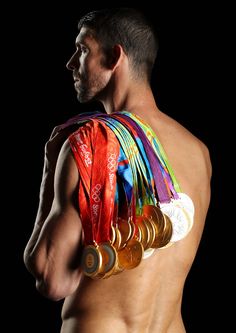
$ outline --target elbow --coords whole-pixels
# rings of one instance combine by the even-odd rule
[[[24,255],[24,262],[26,266],[29,271],[34,277],[36,281],[36,288],[40,294],[49,299],[53,301],[59,301],[63,299],[67,296],[74,292],[77,287],[80,280],[81,273],[80,270],[75,270],[72,274],[70,271],[70,274],[61,267],[57,268],[52,261],[48,259],[46,260],[44,255],[34,252],[34,253]]]
[[[36,281],[42,281],[46,279],[43,277],[47,275],[47,263],[45,262],[44,257],[37,252],[36,251],[32,252],[34,251],[28,252],[30,251],[25,250],[23,258],[24,262],[25,265],[27,269],[33,276],[36,280]],[[38,284],[41,285],[41,282]],[[38,282],[36,284],[37,287]]]
[[[57,287],[56,283],[47,279],[41,278],[40,278],[36,280],[36,288],[40,294],[49,299],[56,302],[57,301],[59,301],[65,298],[66,294],[65,296],[60,289],[60,288]]]
[[[64,295],[60,292],[60,288],[58,288],[58,281],[55,281],[55,278],[53,278],[54,274],[48,274],[48,272],[47,265],[43,265],[41,261],[35,255],[25,252],[23,257],[24,263],[27,269],[34,277],[36,281],[36,288],[40,294],[49,299],[54,301],[58,301],[64,298]]]
[[[77,288],[80,280],[81,275],[79,272],[75,274],[74,278],[71,277],[69,278],[64,275],[59,278],[58,277],[59,274],[49,274],[39,277],[41,278],[36,279],[36,287],[39,293],[43,295],[45,297],[53,301],[59,301],[72,294]]]

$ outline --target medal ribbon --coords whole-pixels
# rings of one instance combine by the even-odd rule
[[[134,114],[130,113],[126,111],[124,111],[120,114],[124,114],[132,119],[137,122],[144,132],[149,140],[163,167],[165,171],[166,178],[168,178],[168,184],[172,190],[173,197],[174,196],[177,200],[178,195],[176,195],[176,192],[181,192],[181,190],[178,183],[173,171],[169,163],[165,152],[157,136],[150,126],[143,121],[140,117]]]
[[[88,244],[105,242],[110,240],[110,228],[112,221],[114,207],[114,203],[116,187],[116,173],[119,150],[119,145],[113,132],[105,125],[98,121],[91,121],[69,136],[69,141],[73,150],[81,178],[79,189],[79,202],[80,214],[84,232],[85,239],[85,243]]]
[[[118,115],[112,115],[118,119],[127,126],[136,140],[136,143],[140,150],[144,160],[146,163],[148,159],[149,160],[156,188],[156,193],[158,196],[160,202],[169,202],[171,197],[168,186],[164,181],[163,177],[163,173],[161,169],[161,165],[159,160],[156,155],[146,135],[133,119],[130,118],[125,115],[120,114]],[[139,163],[141,159],[140,153],[138,156]]]
[[[78,196],[79,207],[80,211],[80,215],[84,233],[85,244],[90,244],[93,239],[93,229],[90,220],[89,196],[90,194],[90,184],[92,165],[93,154],[92,153],[93,150],[91,136],[92,127],[91,124],[87,124],[84,126],[79,128],[79,130],[69,136],[69,142],[74,155],[79,172],[80,176]]]
[[[164,151],[159,141],[154,132],[141,118],[126,111],[122,111],[109,115],[97,112],[80,114],[68,120],[61,128],[68,126],[75,123],[83,124],[92,119],[96,119],[105,124],[111,129],[114,135],[119,141],[120,145],[118,171],[118,175],[121,176],[126,198],[130,208],[129,216],[135,217],[135,210],[139,213],[143,205],[157,203],[157,196],[161,204],[162,203],[170,202],[171,198],[178,198],[179,187]],[[95,170],[100,167],[103,171],[108,169],[101,165],[99,157],[96,159],[99,163],[95,161],[95,154],[92,159],[95,163],[90,171],[86,170],[82,162],[80,169],[84,176],[83,184],[80,187],[82,192],[90,193],[90,210],[92,206],[94,209],[89,213],[92,218],[93,232],[93,238],[97,241],[107,239],[108,235],[108,230],[111,224],[104,228],[105,232],[99,231],[104,229],[100,225],[101,218],[106,209],[94,202],[92,202],[96,195],[100,195],[100,185],[105,183],[104,178],[101,182],[95,183],[99,180],[94,176],[99,173]],[[115,208],[119,203],[119,198],[118,185],[115,190],[116,194],[110,197],[115,201]],[[104,144],[109,141],[108,136],[106,141],[100,132],[96,146],[103,142]],[[80,203],[89,202],[84,194],[84,198],[80,197]],[[110,207],[113,207],[113,212],[110,211],[110,221],[112,218],[112,213],[114,213],[114,205],[110,201]],[[105,149],[103,146],[99,151],[105,156]],[[87,185],[90,179],[93,184],[91,188]],[[84,211],[88,214],[88,205]],[[99,220],[96,216],[100,216]],[[96,156],[99,156],[97,151]]]
[[[115,131],[129,161],[133,174],[133,191],[137,188],[140,195],[138,195],[137,200],[138,207],[142,206],[147,197],[147,190],[143,184],[149,184],[149,189],[154,187],[150,179],[154,178],[156,189],[156,195],[158,195],[160,202],[170,202],[171,198],[171,193],[167,181],[167,173],[164,173],[163,168],[143,130],[138,126],[136,122],[125,115],[119,113],[111,114],[108,119],[103,116],[103,118],[108,124]],[[165,175],[166,179],[162,177]],[[150,190],[149,192],[148,198],[150,195]]]
[[[143,165],[139,163],[139,161],[137,158],[139,155],[137,144],[125,126],[120,122],[110,117],[108,118],[103,118],[107,125],[113,130],[117,137],[121,145],[120,156],[125,156],[125,161],[128,161],[130,168],[126,168],[125,173],[125,177],[122,178],[127,182],[124,184],[126,191],[128,186],[127,196],[130,204],[130,212],[129,216],[132,216],[135,220],[135,206],[138,211],[142,205],[144,200],[148,200],[150,204],[152,191],[145,186],[144,182],[147,178],[142,175],[142,169]],[[118,174],[122,176],[122,174],[118,165]],[[146,182],[147,186],[148,184],[147,180]]]

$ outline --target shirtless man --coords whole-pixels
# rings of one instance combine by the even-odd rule
[[[73,128],[60,132],[55,128],[45,148],[45,161],[40,192],[39,206],[34,229],[25,250],[24,261],[27,268],[35,278],[38,291],[48,298],[54,300],[65,299],[62,311],[62,333],[186,333],[181,314],[181,306],[184,283],[195,257],[202,234],[210,200],[211,165],[208,150],[204,144],[181,125],[158,109],[150,85],[150,76],[157,50],[157,45],[152,29],[140,13],[131,9],[96,11],[84,17],[79,24],[79,33],[76,39],[76,50],[67,64],[68,69],[72,70],[78,99],[82,103],[94,100],[100,101],[108,114],[117,111],[126,110],[139,116],[152,127],[163,146],[181,188],[193,201],[195,208],[194,224],[190,232],[185,238],[164,249],[157,250],[137,267],[106,279],[94,280],[84,275],[79,266],[83,243],[81,222],[77,206],[77,197],[79,177],[78,170],[69,143],[65,138]]]

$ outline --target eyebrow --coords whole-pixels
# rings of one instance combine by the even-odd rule
[[[81,33],[78,35],[76,40],[75,43],[76,46],[81,45],[81,44],[88,47],[89,45],[89,44],[86,40],[86,39],[93,38],[92,34],[90,32],[86,31],[86,32]]]
[[[86,41],[86,36],[82,36],[81,38],[76,39],[75,44],[75,46],[79,46],[82,45],[88,47],[89,45]]]

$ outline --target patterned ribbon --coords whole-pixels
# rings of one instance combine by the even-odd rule
[[[86,244],[105,242],[110,239],[110,225],[116,223],[116,217],[121,213],[133,218],[134,223],[136,214],[141,214],[143,205],[148,204],[169,203],[172,198],[177,199],[180,189],[162,146],[154,132],[141,118],[126,111],[109,114],[97,112],[80,114],[61,125],[61,129],[73,124],[78,123],[81,127],[68,138],[73,151],[81,177],[79,188],[79,201],[80,213],[84,231]],[[113,161],[111,173],[109,161]]]

